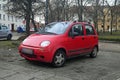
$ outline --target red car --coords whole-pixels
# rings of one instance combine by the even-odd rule
[[[55,22],[51,23],[42,28],[39,32],[36,33],[31,35],[24,40],[20,45],[19,48],[19,52],[21,56],[28,60],[33,60],[45,62],[50,63],[52,63],[54,66],[59,67],[63,66],[65,63],[67,58],[68,58],[79,55],[85,55],[89,54],[91,56],[89,57],[95,58],[97,55],[98,49],[99,51],[98,44],[98,36],[95,29],[89,24],[85,22]]]

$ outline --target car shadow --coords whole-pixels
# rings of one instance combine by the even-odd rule
[[[73,65],[77,63],[83,63],[88,62],[86,60],[92,59],[90,57],[86,55],[87,56],[80,56],[67,59],[65,65],[63,67],[72,66]],[[51,69],[58,68],[51,65],[53,64],[37,61],[29,61],[27,60],[26,62],[31,65],[34,66],[44,68],[49,68]],[[59,68],[63,68],[61,67],[59,67]]]

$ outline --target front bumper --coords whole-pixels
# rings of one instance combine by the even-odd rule
[[[19,51],[20,55],[26,59],[35,61],[39,61],[44,62],[51,63],[53,58],[54,54],[53,54],[51,49],[47,48],[34,47],[22,45],[19,47]],[[33,54],[26,54],[22,52],[22,48],[27,48],[33,50]]]

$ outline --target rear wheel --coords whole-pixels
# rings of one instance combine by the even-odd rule
[[[7,37],[7,40],[11,40],[12,36],[10,33]]]
[[[97,57],[97,53],[98,53],[97,47],[96,46],[90,54],[90,57],[93,58]]]
[[[53,66],[58,67],[60,67],[64,65],[66,61],[66,59],[65,52],[62,50],[58,50],[55,54],[54,58],[53,59],[53,63],[52,61]]]

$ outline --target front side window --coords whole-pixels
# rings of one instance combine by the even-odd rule
[[[71,37],[72,34],[76,36],[84,35],[83,34],[83,29],[81,24],[77,24],[73,26],[70,30],[69,34]]]
[[[92,26],[88,25],[85,25],[86,33],[86,35],[95,35],[95,33]]]

